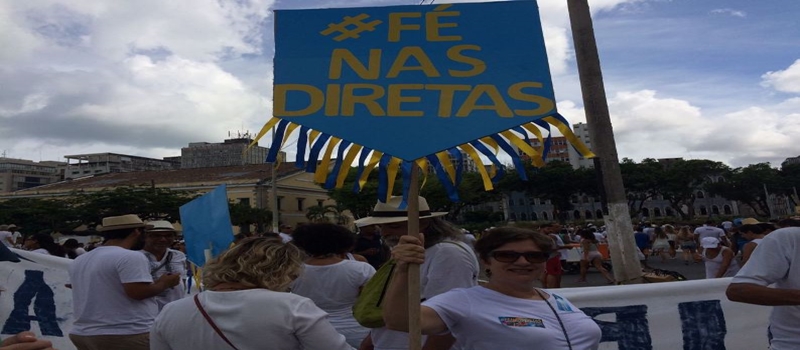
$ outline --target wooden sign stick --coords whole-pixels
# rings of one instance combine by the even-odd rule
[[[422,345],[421,326],[421,306],[420,265],[412,264],[408,268],[408,309],[409,331],[409,350],[421,350]],[[419,197],[418,168],[415,163],[411,168],[410,181],[410,185],[408,193],[408,205],[407,209],[408,221],[408,234],[415,237],[420,238],[419,221]]]

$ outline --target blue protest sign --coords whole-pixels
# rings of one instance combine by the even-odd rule
[[[226,185],[222,184],[206,194],[189,202],[180,207],[180,214],[187,255],[188,259],[196,265],[202,267],[206,263],[205,250],[211,248],[211,255],[216,256],[230,247],[233,240],[233,233],[228,204]]]
[[[417,159],[557,113],[537,4],[534,0],[501,2],[303,10],[277,10],[275,19],[274,100],[273,113],[275,117],[408,161]]]

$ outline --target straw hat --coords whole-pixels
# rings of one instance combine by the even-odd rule
[[[403,198],[400,196],[395,196],[385,203],[378,202],[373,209],[372,215],[356,220],[355,224],[360,227],[371,225],[376,225],[399,222],[403,222],[408,220],[407,207],[402,209],[399,208]],[[444,216],[448,212],[431,212],[428,204],[425,198],[419,196],[418,206],[420,219]]]
[[[129,215],[115,216],[103,218],[102,223],[102,227],[97,230],[103,232],[115,230],[127,229],[134,228],[140,228],[153,227],[145,224],[137,215],[131,214],[127,214]]]
[[[741,221],[741,224],[744,225],[748,225],[757,224],[761,222],[756,219],[751,217],[750,218],[746,218]]]

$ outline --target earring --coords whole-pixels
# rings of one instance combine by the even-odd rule
[[[488,268],[484,270],[485,274],[488,278],[491,278],[492,273],[490,269],[489,270]]]

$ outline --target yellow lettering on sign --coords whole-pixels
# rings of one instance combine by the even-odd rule
[[[395,60],[385,78],[396,78],[401,71],[423,71],[426,76],[430,78],[435,77],[440,77],[440,74],[426,53],[418,46],[411,46],[407,47],[403,47],[399,52]],[[411,57],[415,58],[419,63],[419,65],[411,66],[407,66],[408,61]]]
[[[341,86],[338,84],[328,84],[326,90],[325,101],[325,116],[336,116],[339,114],[339,110],[341,94]]]
[[[458,117],[468,117],[473,110],[493,110],[500,116],[506,118],[510,118],[514,116],[512,111],[508,106],[500,93],[494,85],[480,84],[475,86],[455,115]],[[493,103],[489,105],[478,105],[477,101],[484,95],[488,96]]]
[[[344,116],[355,116],[355,105],[360,104],[367,108],[371,116],[385,116],[385,112],[381,106],[376,100],[382,98],[385,94],[384,88],[378,85],[372,84],[345,84],[342,92],[341,115]],[[370,94],[362,95],[356,95],[354,91],[358,89],[371,90]]]
[[[415,12],[401,12],[399,13],[390,13],[389,17],[388,42],[400,42],[401,31],[406,30],[420,30],[420,24],[403,24],[403,18],[420,18],[422,17],[421,13]]]
[[[439,21],[441,17],[456,17],[460,15],[460,11],[443,11],[453,5],[451,4],[445,4],[436,7],[433,12],[428,12],[425,17],[426,33],[426,40],[430,42],[455,41],[461,41],[462,37],[458,35],[441,36],[439,30],[442,28],[456,28],[458,27],[457,23],[451,22],[447,23],[443,23]]]
[[[332,53],[329,68],[329,79],[340,79],[344,61],[361,79],[374,80],[379,78],[381,66],[381,49],[371,49],[369,55],[368,69],[349,49],[338,48],[340,49],[334,49]]]
[[[438,116],[439,117],[447,118],[452,116],[453,102],[455,91],[471,91],[471,85],[461,85],[439,84],[428,84],[424,86],[426,90],[440,91],[439,99]]]
[[[421,97],[417,96],[402,96],[403,90],[422,90],[425,86],[422,84],[393,84],[388,87],[387,110],[387,115],[401,117],[423,117],[423,111],[415,110],[403,111],[401,104],[405,102],[413,103],[414,102],[421,102]]]
[[[478,58],[465,56],[461,53],[466,50],[481,51],[481,47],[474,45],[456,45],[448,49],[447,56],[452,61],[466,64],[472,66],[471,69],[464,71],[449,69],[448,74],[453,77],[470,77],[482,74],[486,69],[486,63]]]
[[[274,99],[273,114],[277,117],[284,117],[303,116],[315,113],[323,106],[325,97],[322,91],[314,86],[302,84],[280,84],[274,86]],[[286,110],[287,95],[289,91],[296,91],[305,93],[309,96],[310,102],[307,107],[299,110],[291,111]]]
[[[515,108],[514,113],[519,116],[528,116],[526,117],[538,116],[548,112],[554,109],[555,103],[550,99],[542,96],[524,93],[522,89],[529,88],[542,88],[542,84],[537,82],[520,82],[509,87],[508,91],[508,95],[512,98],[516,100],[530,102],[537,104],[539,107],[535,109],[524,110]]]

